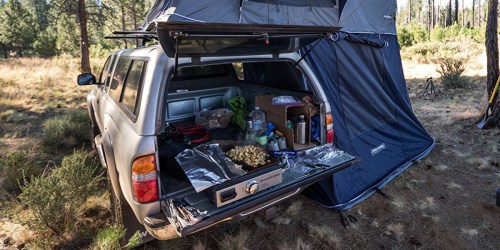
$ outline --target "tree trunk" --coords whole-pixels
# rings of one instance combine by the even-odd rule
[[[452,0],[449,0],[448,8],[447,10],[446,25],[445,25],[446,27],[451,26],[453,18],[452,20]]]
[[[431,0],[428,0],[428,11],[427,24],[429,35],[432,28],[432,13]]]
[[[411,21],[412,17],[412,2],[411,0],[407,1],[409,2],[408,7],[408,23],[411,23],[412,19]]]
[[[3,49],[4,57],[6,60],[8,57],[7,49],[5,45],[2,45]]]
[[[125,7],[123,2],[120,2],[121,15],[121,19],[122,29],[124,32],[126,29],[125,12]],[[125,48],[128,48],[128,44],[127,39],[122,39],[124,40]]]
[[[441,25],[441,16],[440,5],[438,1],[437,10],[436,19],[436,23],[439,25]]]
[[[462,0],[462,27],[465,27],[465,11],[464,0]]]
[[[478,0],[478,10],[477,8],[478,16],[478,27],[481,27],[482,22],[481,17],[481,0]]]
[[[498,38],[497,34],[498,30],[498,0],[488,0],[488,11],[486,29],[486,39],[485,43],[486,47],[487,63],[487,90],[488,96],[491,96],[494,86],[499,75],[499,59]],[[500,100],[498,93],[493,101],[492,124],[499,126],[500,124]]]
[[[80,34],[81,42],[80,40],[81,60],[81,71],[84,73],[91,73],[91,70],[89,56],[89,50],[88,45],[89,47],[87,28],[87,18],[85,8],[85,0],[79,0],[78,5],[78,13],[80,30]]]
[[[475,0],[472,0],[472,5],[471,20],[471,27],[475,27]]]
[[[131,9],[132,15],[134,26],[134,30],[137,30],[137,22],[136,5],[136,1],[132,1],[131,4]],[[136,39],[136,45],[138,48],[139,44],[139,39]]]
[[[458,2],[460,1],[456,0],[455,0],[455,4],[454,15],[454,23],[455,21],[458,25],[458,19],[459,7]]]
[[[432,0],[432,30],[435,27],[436,21],[435,4],[434,0]]]

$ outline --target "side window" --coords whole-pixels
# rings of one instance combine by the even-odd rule
[[[106,82],[104,81],[108,80],[110,73],[109,64],[110,66],[111,57],[112,56],[108,57],[101,71],[99,79],[99,83],[104,83],[102,84],[106,85]]]
[[[145,61],[139,61],[135,60],[134,62],[133,60],[125,82],[123,94],[121,101],[129,110],[129,111],[137,116],[139,109],[138,103],[140,98],[140,92],[144,76],[145,69],[147,64]]]
[[[108,90],[110,95],[114,100],[118,102],[120,99],[122,89],[126,76],[128,70],[132,60],[128,58],[119,57],[118,61]]]
[[[106,87],[108,87],[111,80],[111,77],[113,66],[115,62],[116,57],[117,56],[113,55],[109,57],[108,58],[103,67],[99,78],[99,82],[103,84]]]

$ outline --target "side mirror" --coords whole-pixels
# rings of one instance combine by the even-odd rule
[[[96,79],[94,75],[90,73],[84,73],[79,75],[78,74],[77,80],[77,84],[81,86],[82,85],[89,85],[96,84]]]

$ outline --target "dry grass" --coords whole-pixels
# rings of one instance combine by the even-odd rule
[[[393,235],[396,239],[396,240],[400,241],[403,239],[404,233],[404,226],[400,223],[396,223],[394,224],[390,224],[386,227],[386,231],[385,234],[388,235]]]
[[[332,249],[340,249],[342,245],[341,243],[341,239],[340,238],[334,230],[334,228],[326,225],[319,225],[311,224],[308,226],[309,232],[309,236],[314,239],[318,239],[325,243]]]
[[[65,58],[44,59],[38,58],[13,58],[11,59],[0,59],[0,145],[6,146],[0,154],[7,154],[22,148],[28,148],[38,152],[46,150],[39,143],[40,128],[42,121],[56,113],[64,112],[70,109],[86,109],[86,95],[92,87],[81,87],[76,85],[76,78],[79,73],[79,59]],[[103,59],[90,60],[95,69],[103,64]]]
[[[478,169],[483,170],[488,168],[491,167],[491,161],[489,157],[485,158],[471,158],[467,160],[467,162]]]
[[[303,201],[301,200],[295,200],[290,204],[285,213],[293,217],[298,216],[301,211],[303,207]]]
[[[220,243],[219,248],[223,250],[242,250],[251,249],[251,247],[247,245],[248,241],[250,238],[250,231],[242,227],[236,235],[226,235],[224,238]]]
[[[0,102],[1,109],[10,108],[28,110],[32,112],[42,112],[49,109],[62,108],[75,108],[82,107],[82,101],[89,89],[87,88],[78,88],[76,84],[76,77],[80,72],[78,59],[51,59],[29,58],[19,58],[15,59],[0,59],[0,86],[2,90]],[[102,65],[103,60],[92,60],[93,65]],[[0,110],[1,113],[6,110]]]
[[[430,209],[434,209],[436,206],[435,201],[433,197],[427,197],[423,200],[419,201],[418,208],[422,210]]]
[[[295,241],[290,243],[286,242],[283,245],[279,247],[279,250],[310,250],[314,248],[311,245],[311,244],[301,238],[302,237],[297,237]]]

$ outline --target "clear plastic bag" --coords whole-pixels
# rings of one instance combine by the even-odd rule
[[[210,129],[223,128],[227,127],[234,113],[234,112],[228,109],[223,108],[219,108],[219,109],[212,110],[208,109],[204,109],[198,112],[195,118],[195,123],[198,125],[203,125],[205,129]]]
[[[277,96],[272,98],[272,105],[285,105],[283,106],[290,105],[300,105],[304,103],[300,100],[292,96]]]

